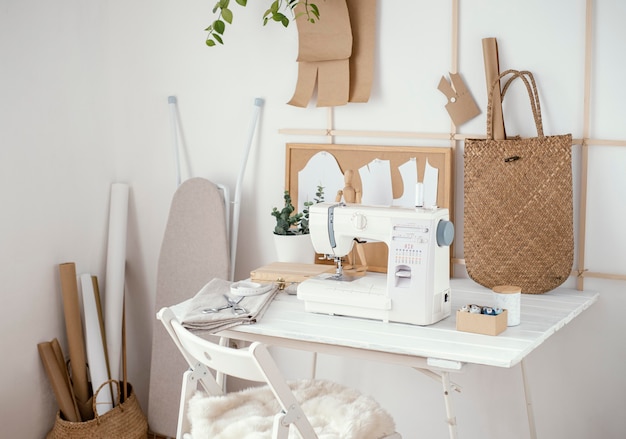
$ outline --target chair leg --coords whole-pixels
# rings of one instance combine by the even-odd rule
[[[289,432],[289,425],[284,423],[285,413],[282,412],[275,415],[273,425],[272,439],[287,439]]]
[[[193,379],[193,370],[188,370],[183,375],[183,381],[181,391],[178,419],[176,438],[179,439],[183,439],[185,433],[189,433],[191,426],[187,418],[186,413],[187,404],[193,393],[197,388],[197,380]]]

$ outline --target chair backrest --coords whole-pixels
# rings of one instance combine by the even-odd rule
[[[191,369],[205,367],[224,374],[252,381],[266,383],[279,403],[283,411],[282,416],[295,424],[304,437],[316,438],[313,428],[302,411],[296,399],[265,345],[256,342],[245,348],[238,349],[220,345],[209,340],[198,336],[183,327],[170,308],[162,308],[156,316],[162,322]],[[199,380],[207,392],[214,395],[221,394],[222,390],[210,373],[202,376]]]

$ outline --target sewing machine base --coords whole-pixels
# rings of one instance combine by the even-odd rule
[[[431,317],[426,321],[419,312],[411,313],[411,318],[406,318],[406,312],[400,313],[393,305],[393,301],[387,292],[387,275],[379,273],[368,273],[364,276],[356,278],[349,282],[340,282],[328,279],[334,275],[322,275],[307,279],[299,284],[297,291],[298,298],[305,301],[305,311],[324,314],[350,316],[378,320],[385,322],[389,321],[419,325],[427,325],[435,323],[450,315],[450,290],[443,291],[435,295],[442,302],[438,307],[438,312],[427,314]]]

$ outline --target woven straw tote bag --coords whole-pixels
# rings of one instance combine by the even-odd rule
[[[488,289],[498,285],[515,285],[521,287],[523,293],[540,294],[551,290],[562,284],[571,273],[574,253],[571,148],[571,134],[544,136],[537,87],[532,73],[526,71],[508,70],[499,75],[488,92],[487,139],[466,139],[464,148],[464,255],[468,276]],[[493,94],[501,79],[510,75],[502,90],[502,99],[513,80],[520,79],[527,88],[538,137],[525,138],[493,139]]]

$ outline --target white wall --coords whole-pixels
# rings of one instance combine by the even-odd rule
[[[0,6],[0,164],[2,212],[0,219],[0,275],[5,316],[0,325],[2,357],[0,422],[7,437],[42,437],[52,424],[56,406],[37,353],[36,343],[56,337],[66,346],[57,264],[74,260],[78,270],[104,276],[109,185],[117,180],[131,184],[127,274],[130,378],[146,410],[157,257],[175,180],[166,97],[178,96],[190,174],[234,186],[254,97],[266,99],[245,181],[237,274],[242,279],[253,268],[273,260],[271,207],[280,203],[284,180],[284,143],[326,140],[278,134],[280,128],[326,128],[326,110],[313,108],[303,109],[286,106],[295,86],[296,28],[261,27],[262,2],[251,2],[245,10],[234,5],[236,24],[228,30],[226,48],[205,48],[203,30],[210,22],[213,3],[199,0],[111,2],[4,0]],[[623,366],[626,356],[622,335],[626,329],[621,309],[626,308],[625,281],[588,279],[585,288],[602,292],[600,301],[528,358],[528,369],[540,438],[621,438],[626,427]],[[502,68],[525,68],[534,72],[539,83],[546,133],[583,134],[584,0],[501,2],[494,0],[460,0],[459,68],[482,109],[486,107],[481,38],[494,36],[499,41]],[[335,128],[443,132],[450,130],[444,97],[436,89],[439,78],[450,70],[450,2],[380,0],[376,76],[371,102],[336,109]],[[320,374],[370,391],[393,412],[403,437],[446,437],[445,414],[438,384],[411,370],[324,356],[319,365]],[[626,172],[626,147],[592,147],[589,168],[589,206],[586,266],[593,271],[626,274],[623,257]],[[461,438],[526,438],[527,430],[519,369],[474,368],[455,378],[464,390],[455,396]],[[621,55],[626,8],[619,0],[597,0],[595,17],[591,137],[626,140],[623,106],[626,92],[618,83],[626,63]],[[337,139],[337,143],[442,144],[402,139]],[[517,112],[510,121],[513,130],[532,134],[526,114]],[[484,114],[461,127],[464,133],[484,133]],[[293,357],[289,352],[281,363],[295,376]]]

